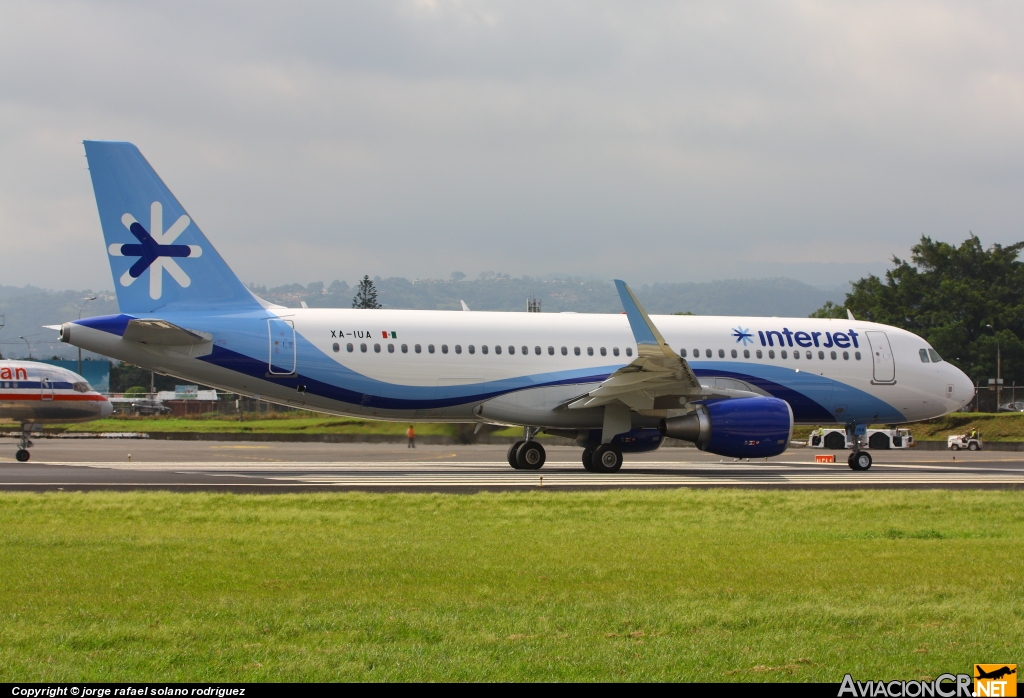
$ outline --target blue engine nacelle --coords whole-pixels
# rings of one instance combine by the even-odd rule
[[[793,415],[789,404],[783,400],[771,397],[751,397],[715,401],[698,405],[696,412],[680,417],[670,418],[663,421],[660,430],[663,435],[693,442],[701,450],[723,456],[738,458],[760,458],[778,455],[786,450],[792,435]]]
[[[660,430],[653,428],[636,428],[628,432],[616,435],[611,442],[623,453],[639,453],[653,451],[659,448],[664,438]],[[602,430],[598,429],[578,432],[577,445],[586,448],[595,448],[601,444]]]

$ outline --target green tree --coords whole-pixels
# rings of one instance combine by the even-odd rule
[[[377,300],[377,292],[371,279],[365,274],[363,278],[359,283],[357,287],[357,292],[353,299],[352,304],[352,308],[369,309],[378,309],[382,307]]]
[[[1024,356],[1024,263],[1018,260],[1024,241],[1006,247],[995,243],[986,250],[977,236],[972,235],[958,246],[936,241],[924,235],[913,249],[910,263],[893,256],[893,268],[886,272],[884,281],[873,274],[854,283],[842,306],[829,302],[810,316],[844,318],[848,309],[859,319],[892,325],[906,329],[924,338],[946,359],[958,366],[978,383],[996,375],[997,340],[1002,354],[1002,373],[1005,383],[1022,382]]]

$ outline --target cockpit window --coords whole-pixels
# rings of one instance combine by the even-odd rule
[[[936,350],[930,348],[927,350],[933,363],[934,362],[937,363],[942,361],[942,359]]]
[[[91,387],[88,383],[84,381],[74,382],[72,387],[76,392],[85,393],[92,391]]]
[[[929,360],[928,350],[924,348],[919,350],[919,354],[920,358],[923,363],[929,363],[930,359]]]

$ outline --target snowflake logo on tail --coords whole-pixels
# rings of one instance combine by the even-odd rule
[[[174,258],[200,257],[203,251],[199,245],[177,245],[173,243],[190,224],[188,216],[182,215],[164,232],[163,225],[162,203],[154,201],[151,205],[150,227],[148,231],[129,213],[123,214],[121,221],[137,240],[139,244],[111,244],[108,249],[110,255],[140,258],[120,277],[121,286],[128,287],[149,268],[150,272],[149,292],[152,299],[159,299],[162,295],[163,269],[183,288],[190,285],[191,279],[181,268]]]
[[[750,333],[749,329],[739,327],[733,328],[733,332],[732,336],[735,338],[737,343],[742,342],[743,346],[754,342]]]

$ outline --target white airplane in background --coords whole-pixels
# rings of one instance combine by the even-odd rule
[[[854,446],[848,464],[855,470],[869,469],[872,456],[863,450],[865,427],[871,423],[904,423],[936,417],[960,408],[974,396],[973,384],[965,374],[942,359],[924,340],[903,329],[854,320],[671,316],[649,317],[624,282],[615,281],[625,313],[613,315],[284,308],[255,297],[238,279],[132,143],[87,141],[85,147],[121,313],[67,322],[60,327],[62,341],[167,374],[265,400],[328,413],[400,421],[478,422],[524,427],[524,438],[509,449],[509,464],[520,469],[539,469],[545,462],[544,447],[533,438],[541,431],[576,438],[586,470],[609,473],[620,468],[624,454],[657,449],[666,436],[689,440],[705,451],[735,458],[769,457],[787,449],[794,423],[844,425]]]
[[[107,398],[93,389],[83,377],[69,370],[35,361],[0,360],[0,422],[20,422],[23,429],[15,459],[23,463],[31,458],[28,449],[32,446],[30,432],[42,424],[85,422],[109,416],[113,407]]]

